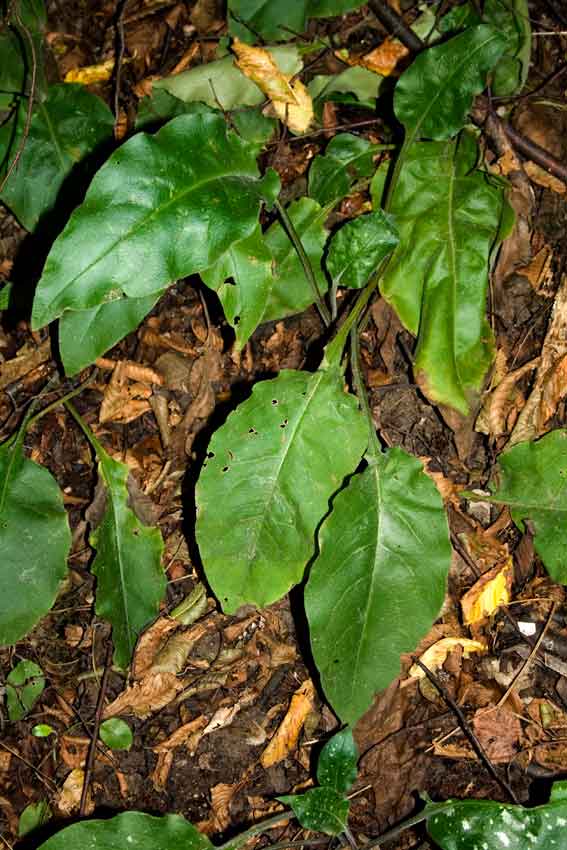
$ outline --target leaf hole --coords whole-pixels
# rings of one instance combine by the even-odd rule
[[[211,451],[208,451],[206,457],[209,459],[211,459],[215,457],[215,453]]]
[[[277,403],[279,403],[277,399],[272,399],[272,405],[275,406],[279,404]]]
[[[280,428],[284,429],[287,425],[289,420],[286,417],[286,420],[285,418],[281,424],[280,423]]]
[[[230,460],[234,460],[234,455],[231,450],[228,450],[228,453]]]
[[[233,321],[233,325],[236,326],[240,323],[241,319],[242,318],[238,315],[234,317]]]
[[[224,466],[221,471],[224,473],[227,473],[225,472],[229,471],[230,466]]]
[[[257,435],[258,433],[254,427],[251,427],[248,432],[251,435]]]

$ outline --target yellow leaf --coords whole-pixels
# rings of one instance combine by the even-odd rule
[[[295,748],[300,732],[307,717],[313,709],[314,693],[314,687],[311,680],[307,680],[292,696],[290,706],[284,718],[270,742],[262,754],[260,761],[262,765],[266,769],[282,760]]]
[[[278,117],[294,132],[301,133],[307,130],[313,119],[313,110],[311,98],[305,86],[298,80],[291,82],[291,78],[280,70],[270,53],[265,49],[248,45],[235,38],[232,46],[237,58],[236,64],[245,76],[252,80],[270,100]]]
[[[478,622],[489,616],[501,605],[507,604],[510,600],[510,593],[512,578],[512,559],[510,555],[504,565],[497,565],[481,576],[478,580],[461,599],[461,605],[463,613],[464,623],[468,625]]]
[[[465,638],[443,638],[431,646],[421,655],[420,660],[429,670],[434,671],[443,665],[450,651],[458,647],[462,648],[463,656],[467,659],[472,652],[484,652],[487,646],[482,642]],[[420,679],[425,677],[424,671],[415,663],[409,670],[409,676]]]
[[[64,80],[65,83],[78,83],[87,86],[106,81],[110,79],[114,68],[114,59],[109,59],[99,64],[71,70],[66,73]]]

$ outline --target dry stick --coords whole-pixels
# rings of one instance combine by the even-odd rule
[[[501,122],[506,134],[517,150],[524,156],[528,158],[557,178],[567,183],[567,166],[561,162],[544,149],[519,133],[506,122]],[[414,52],[420,52],[426,45],[383,0],[371,0],[368,4],[374,13],[404,45]],[[475,105],[483,104],[487,105],[487,98],[476,98]],[[474,116],[473,121],[477,124],[482,123]]]
[[[85,769],[83,785],[80,804],[79,814],[82,818],[85,814],[87,802],[88,791],[96,754],[98,737],[104,706],[104,702],[111,665],[111,661],[112,645],[109,643],[106,654],[104,671],[102,676],[95,714],[94,723]]]
[[[30,768],[37,777],[52,793],[57,791],[57,786],[50,778],[45,775],[29,761],[3,742],[0,742],[0,747]]]
[[[499,775],[494,766],[480,742],[472,731],[461,709],[449,694],[441,683],[436,675],[418,658],[416,663],[439,692],[443,699],[455,714],[463,732],[469,741],[473,749],[494,779],[516,805],[520,804],[518,798],[510,785]]]
[[[552,621],[556,606],[556,602],[552,600],[550,611],[544,626],[540,635],[528,657],[515,675],[505,693],[497,704],[496,708],[501,707],[516,687],[520,679],[527,671],[533,662],[537,654],[547,632]]]
[[[14,157],[0,185],[0,193],[2,192],[11,175],[14,171],[22,155],[29,133],[31,124],[36,84],[38,64],[33,39],[30,32],[23,22],[19,14],[17,7],[14,7],[14,18],[17,25],[24,34],[28,42],[32,59],[31,82],[25,123],[21,139]]]
[[[118,121],[119,116],[120,104],[121,76],[123,60],[125,51],[124,22],[123,21],[127,0],[119,0],[117,7],[117,12],[115,20],[116,36],[116,53],[114,83],[114,113],[115,121]]]

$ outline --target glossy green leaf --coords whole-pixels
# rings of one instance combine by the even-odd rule
[[[129,467],[113,459],[95,442],[98,460],[99,478],[105,488],[105,506],[101,521],[90,535],[90,542],[97,553],[91,570],[97,578],[96,599],[96,613],[111,623],[114,648],[114,663],[123,669],[129,665],[137,638],[145,625],[156,616],[165,593],[166,581],[161,562],[163,543],[159,529],[143,525],[131,504],[131,496],[128,486]]]
[[[309,172],[309,195],[322,205],[341,199],[348,193],[353,183],[359,178],[371,176],[374,170],[373,156],[381,148],[371,143],[366,139],[347,133],[341,133],[333,138],[328,144],[324,155],[316,156],[312,163]]]
[[[197,515],[196,534],[207,579],[226,612],[233,612],[246,602],[262,607],[278,599],[302,578],[305,567],[313,553],[316,527],[328,509],[329,499],[359,462],[367,441],[367,426],[354,397],[344,392],[342,374],[335,366],[312,373],[283,370],[276,379],[255,384],[251,397],[237,408],[212,438],[196,491]]]
[[[527,0],[486,0],[483,9],[483,19],[496,30],[505,34],[508,41],[508,46],[495,68],[491,88],[493,95],[500,96],[509,96],[518,93],[525,85],[529,70],[531,50],[531,30],[529,9]]]
[[[355,66],[346,69],[337,75],[316,75],[308,85],[308,91],[314,100],[333,100],[341,102],[358,102],[362,106],[373,109],[383,81],[385,78],[365,68]]]
[[[298,0],[282,5],[281,0],[228,0],[228,17],[229,31],[232,35],[250,43],[258,43],[258,36],[268,41],[283,41],[292,39],[295,33],[304,32],[309,17],[329,17],[336,16],[363,6],[363,0]]]
[[[0,196],[1,200],[12,210],[26,229],[33,230],[42,215],[49,213],[53,208],[63,184],[75,167],[104,143],[112,140],[114,120],[112,113],[104,102],[80,85],[61,84],[50,88],[46,100],[36,102],[28,136],[17,167],[10,177]],[[25,122],[25,110],[20,108],[18,132],[14,134],[9,123],[0,128],[0,158],[9,161],[19,145]]]
[[[173,76],[167,77],[153,83],[153,89],[162,88],[183,101],[198,101],[206,104],[215,109],[221,108],[227,111],[242,106],[257,106],[265,101],[265,96],[257,85],[244,75],[234,62],[234,57],[230,55],[206,64],[197,66]],[[291,76],[301,72],[302,64],[297,47],[293,46],[285,47],[269,47],[269,51],[282,73]]]
[[[20,816],[18,826],[18,835],[20,838],[32,832],[50,820],[52,816],[52,812],[47,802],[42,800],[36,803],[31,803],[27,805]]]
[[[60,356],[67,375],[74,375],[94,362],[97,358],[105,353],[128,334],[134,331],[156,304],[163,292],[157,292],[142,298],[122,298],[102,304],[89,310],[66,310],[60,320],[58,337]]]
[[[168,121],[180,115],[195,114],[204,111],[202,105],[182,100],[163,88],[152,86],[151,94],[142,98],[139,103],[135,125],[137,131],[154,132]]]
[[[331,787],[312,788],[303,794],[278,797],[279,801],[291,807],[297,819],[303,828],[331,835],[337,835],[344,831],[347,823],[349,808],[349,801]]]
[[[171,814],[160,817],[152,816],[141,812],[129,811],[105,820],[86,820],[71,825],[63,829],[43,843],[38,850],[115,850],[119,848],[136,848],[136,850],[212,850],[213,846],[207,837],[201,833],[181,816]]]
[[[446,139],[456,134],[464,125],[474,97],[484,89],[488,72],[492,69],[506,48],[507,40],[503,34],[486,25],[480,25],[467,30],[446,42],[423,51],[403,74],[395,87],[394,107],[397,118],[404,124],[410,141],[419,138],[439,140]]]
[[[114,717],[106,720],[101,723],[99,731],[100,738],[106,746],[113,750],[129,750],[133,742],[133,734],[128,724],[122,718]]]
[[[394,253],[381,283],[381,292],[411,332],[418,335],[415,370],[420,383],[430,400],[448,405],[466,414],[471,398],[480,387],[492,359],[491,333],[485,317],[489,258],[498,236],[505,203],[502,186],[483,172],[475,170],[476,144],[468,134],[463,134],[458,143],[424,143],[413,145],[407,153],[390,207],[400,234],[400,244]]]
[[[446,811],[435,814],[436,804],[429,804],[428,809],[432,813],[427,822],[428,833],[442,850],[474,850],[479,847],[485,850],[560,850],[564,847],[567,823],[567,800],[559,789],[554,793],[556,787],[566,783],[554,783],[550,803],[529,809],[516,805],[507,805],[493,801],[479,800],[453,801],[453,807]],[[447,804],[438,804],[440,808]]]
[[[370,463],[363,473],[352,477],[347,486],[334,498],[332,511],[319,531],[319,554],[311,568],[305,594],[305,603],[313,654],[325,693],[333,708],[343,721],[353,725],[370,706],[375,693],[384,688],[399,674],[400,654],[413,650],[438,616],[443,601],[451,554],[446,517],[441,498],[434,484],[424,473],[420,461],[395,448]]]
[[[40,0],[20,0],[17,6],[13,4],[9,6],[9,25],[0,32],[0,111],[8,110],[13,106],[18,95],[28,95],[31,85],[32,54],[29,42],[31,37],[37,62],[35,86],[35,98],[41,100],[45,95],[47,87],[42,48],[43,34],[47,21],[44,3]],[[16,8],[27,33],[23,30],[15,14]],[[21,105],[25,110],[25,101]]]
[[[375,212],[359,216],[343,225],[333,236],[329,246],[326,263],[328,270],[335,285],[361,289],[376,270],[380,262],[394,250],[399,242],[398,232],[392,220],[381,209]]]
[[[12,644],[24,637],[51,608],[66,572],[66,560],[71,544],[71,536],[61,491],[49,471],[25,457],[22,450],[23,433],[0,446],[0,581],[0,597],[3,603],[0,615],[0,645]]]
[[[36,724],[32,729],[32,734],[34,737],[43,738],[49,737],[52,734],[57,734],[54,728],[48,724]]]
[[[525,522],[529,520],[534,533],[534,546],[554,581],[567,585],[567,542],[565,536],[565,521],[567,514],[567,430],[559,429],[549,433],[536,442],[519,443],[498,457],[498,471],[493,484],[491,501],[509,506],[512,518],[520,530],[525,530]]]
[[[6,310],[9,308],[13,290],[13,284],[7,281],[0,290],[0,310]]]
[[[255,150],[228,129],[220,114],[210,111],[176,117],[154,135],[139,133],[118,149],[96,175],[81,206],[75,211],[65,229],[52,247],[35,295],[32,317],[34,327],[41,327],[69,310],[87,310],[123,296],[142,298],[156,294],[173,281],[211,266],[236,242],[251,234],[256,226],[260,203],[264,197],[273,200],[279,189],[279,181],[273,171],[259,180],[255,157]]]
[[[213,268],[200,274],[206,284],[217,291],[227,319],[236,332],[236,341],[238,348],[242,348],[262,320],[274,280],[272,269],[273,258],[262,233],[259,224],[251,236],[233,245]]]
[[[23,660],[14,667],[6,678],[6,698],[9,720],[14,721],[20,720],[28,714],[37,700],[41,695],[45,686],[45,680],[42,669],[35,662],[28,660]]]
[[[273,256],[273,277],[262,321],[276,320],[303,311],[314,302],[314,296],[296,251],[283,225],[278,221],[273,224],[264,235],[265,244]],[[324,247],[329,234],[323,225],[329,211],[310,198],[304,197],[289,205],[287,212],[301,240],[314,272],[321,295],[328,290],[328,282],[321,268]]]
[[[324,746],[319,756],[317,764],[317,778],[320,785],[330,787],[340,793],[347,793],[356,780],[357,776],[358,751],[351,729],[347,727],[333,736]]]

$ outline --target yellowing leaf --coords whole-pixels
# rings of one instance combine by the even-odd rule
[[[360,56],[351,56],[343,50],[335,51],[335,55],[342,61],[352,66],[358,66],[363,67],[380,76],[388,76],[394,73],[400,60],[409,54],[409,51],[398,39],[386,38],[383,43],[365,55]]]
[[[313,682],[309,679],[294,693],[288,710],[281,724],[260,758],[261,764],[266,769],[282,760],[295,748],[300,732],[307,717],[313,708],[314,694]]]
[[[461,599],[464,623],[468,625],[475,623],[489,616],[501,605],[507,604],[510,600],[510,594],[512,579],[512,559],[510,555],[504,565],[496,565],[479,579]]]
[[[291,82],[292,78],[281,71],[270,53],[265,49],[258,47],[253,47],[235,39],[233,43],[233,49],[237,57],[236,64],[245,76],[252,80],[270,100],[279,119],[286,124],[293,132],[301,133],[307,130],[313,119],[313,110],[311,98],[305,86],[298,80]]]
[[[68,71],[64,79],[64,83],[78,83],[87,86],[106,81],[110,79],[114,68],[114,59],[110,59],[96,65],[92,65]]]
[[[457,647],[461,647],[464,657],[468,658],[471,653],[476,652],[484,652],[487,646],[482,642],[465,638],[454,637],[456,638],[443,638],[432,645],[421,655],[420,660],[425,667],[432,671],[437,669],[444,664],[448,654]],[[409,676],[420,679],[425,677],[424,671],[415,663],[409,670]]]

